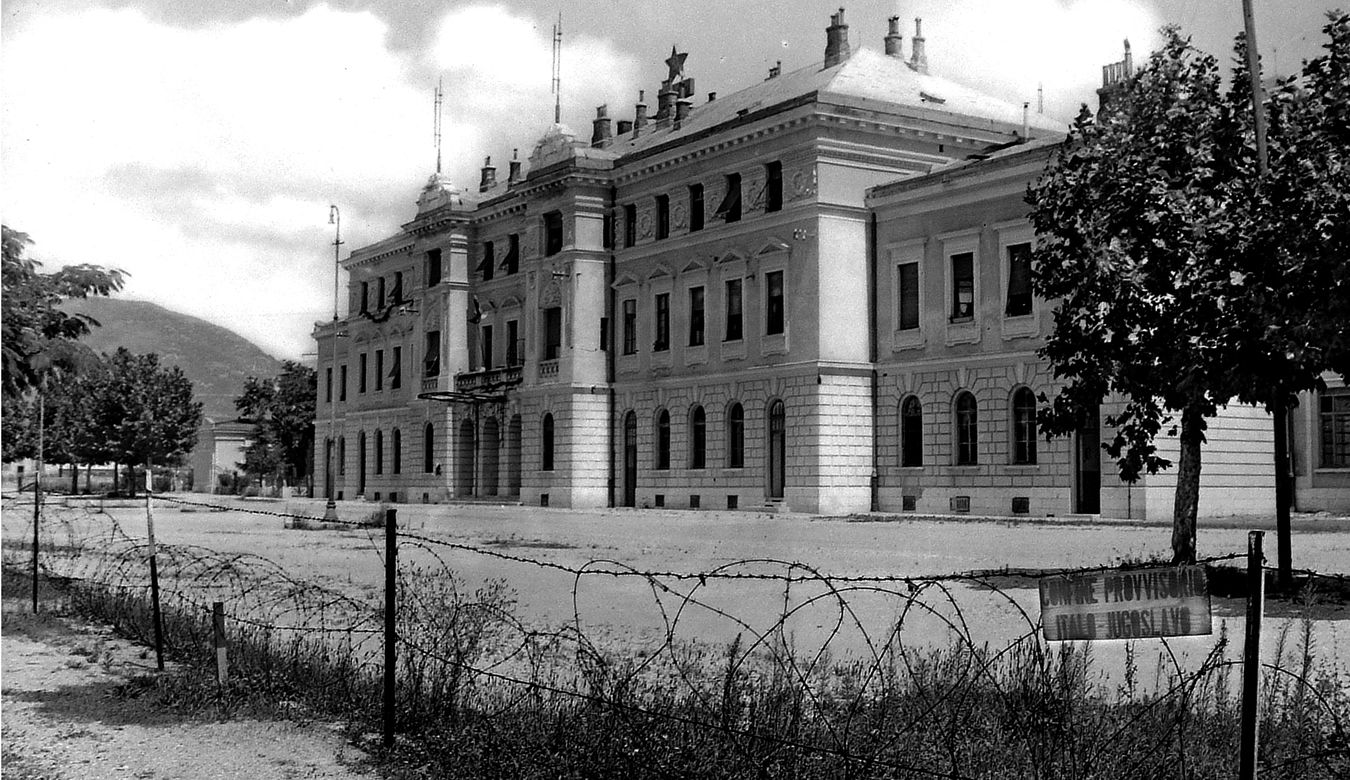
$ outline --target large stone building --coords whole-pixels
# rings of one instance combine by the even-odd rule
[[[641,96],[631,117],[614,123],[601,106],[588,141],[561,124],[551,127],[524,163],[513,158],[503,180],[488,161],[476,192],[456,188],[438,174],[423,189],[415,217],[397,234],[347,257],[349,317],[316,326],[320,374],[316,463],[324,493],[340,499],[436,502],[464,496],[506,497],[529,505],[742,508],[770,505],[815,512],[917,509],[924,512],[1169,514],[1167,483],[1125,486],[1099,464],[1100,423],[1072,440],[1035,441],[1028,397],[1052,384],[1033,352],[1049,326],[1050,307],[1026,289],[1025,252],[1032,238],[1022,197],[1064,126],[929,73],[918,26],[906,59],[895,18],[880,50],[851,48],[842,9],[827,28],[824,61],[786,74],[775,67],[764,81],[730,95],[698,97],[682,55],[673,51],[652,113]],[[1221,477],[1230,450],[1234,485],[1202,492],[1202,513],[1263,512],[1271,502],[1267,425],[1258,413],[1237,410],[1213,427],[1205,478]]]

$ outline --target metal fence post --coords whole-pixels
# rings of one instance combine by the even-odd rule
[[[396,610],[397,564],[396,560],[397,548],[396,510],[390,508],[385,511],[385,604],[383,694],[383,745],[387,750],[394,745],[395,716]]]
[[[213,633],[213,641],[216,657],[218,685],[223,686],[227,683],[228,677],[227,643],[226,644],[224,606],[223,602],[217,601],[212,603]]]
[[[153,476],[151,462],[147,459],[146,466],[145,486],[149,560],[151,583],[151,598],[157,669],[162,672],[165,668],[163,653],[163,636],[156,548],[154,529],[153,502]]]
[[[1261,624],[1263,617],[1265,582],[1263,566],[1263,531],[1250,531],[1249,536],[1248,565],[1247,579],[1248,585],[1248,599],[1244,650],[1241,725],[1240,769],[1239,780],[1256,780],[1259,743],[1260,643]]]

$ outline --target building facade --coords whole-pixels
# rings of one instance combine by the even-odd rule
[[[683,55],[673,51],[652,113],[641,95],[630,118],[614,122],[600,106],[588,141],[557,124],[502,178],[488,159],[477,192],[456,188],[438,174],[423,188],[415,217],[394,236],[350,253],[347,318],[318,325],[317,475],[325,494],[342,499],[429,502],[475,497],[572,507],[784,508],[807,512],[898,511],[1146,516],[1171,514],[1166,479],[1127,487],[1100,464],[1101,419],[1072,439],[1047,443],[1034,435],[1034,396],[1053,384],[1034,352],[1050,326],[1050,306],[1029,294],[1025,254],[1033,239],[1022,198],[1064,126],[929,73],[919,29],[905,58],[896,18],[880,49],[851,49],[842,9],[827,27],[824,61],[790,73],[774,67],[764,81],[730,95],[697,97]],[[1210,514],[1257,513],[1272,505],[1268,423],[1252,410],[1234,410],[1211,427],[1201,511]]]

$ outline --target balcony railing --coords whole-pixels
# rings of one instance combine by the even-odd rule
[[[459,374],[455,381],[457,391],[467,391],[497,389],[519,384],[522,380],[522,368],[518,366],[507,366]]]
[[[556,381],[559,373],[559,359],[541,361],[538,365],[538,377],[540,382],[549,382]]]
[[[422,392],[429,392],[439,390],[439,377],[427,377],[422,379],[421,388]]]

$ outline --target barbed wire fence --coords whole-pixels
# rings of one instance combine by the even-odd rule
[[[157,550],[168,653],[184,664],[206,666],[212,657],[211,604],[225,603],[232,685],[219,695],[262,688],[373,729],[379,722],[387,617],[395,626],[395,718],[405,754],[462,777],[680,776],[956,778],[999,777],[1199,777],[1231,774],[1236,755],[1238,703],[1225,631],[1197,667],[1187,668],[1166,639],[1151,679],[1129,644],[1114,680],[1102,677],[1090,646],[1041,640],[1034,595],[1009,580],[1032,572],[1003,569],[922,576],[833,575],[798,561],[748,558],[698,572],[641,570],[612,559],[567,563],[400,530],[397,536],[395,610],[389,616],[380,587],[301,578],[272,557],[160,543]],[[1312,621],[1306,620],[1282,634],[1275,657],[1267,661],[1262,754],[1264,777],[1344,777],[1350,769],[1350,688],[1342,668],[1316,656]],[[48,505],[42,509],[41,571],[63,587],[73,607],[146,643],[153,641],[144,538],[124,529],[116,514],[100,507]],[[569,583],[571,616],[550,626],[523,619],[511,581],[513,571],[543,573]],[[648,631],[610,636],[594,613],[615,588],[646,594]],[[323,518],[156,496],[167,507],[267,515],[289,525],[322,526]],[[383,531],[363,522],[330,523],[384,561]],[[469,584],[466,557],[499,563],[504,576]],[[6,567],[26,561],[25,534],[5,532]],[[18,519],[24,496],[4,496],[5,517]],[[1236,552],[1203,560],[1213,565],[1244,556]],[[1003,624],[991,634],[990,613]]]

